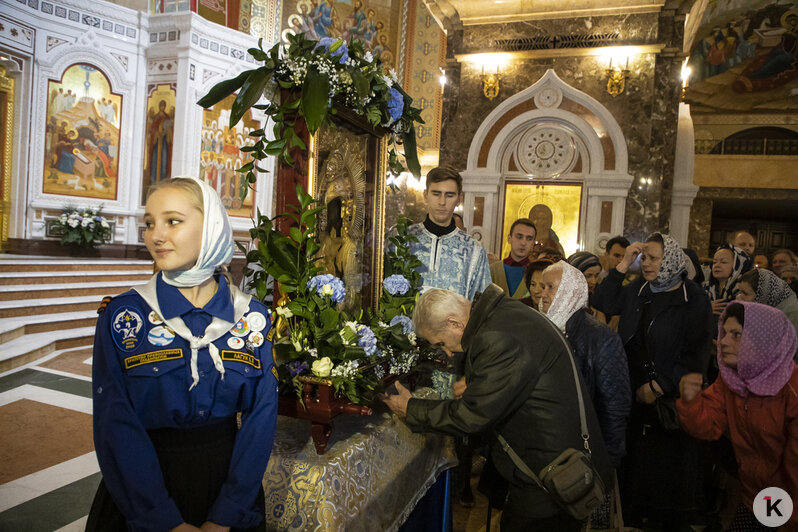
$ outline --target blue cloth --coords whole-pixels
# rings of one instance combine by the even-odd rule
[[[208,520],[221,525],[247,529],[261,522],[263,509],[256,508],[255,502],[272,446],[277,416],[277,381],[272,372],[273,363],[270,343],[264,342],[260,347],[233,349],[227,342],[234,336],[229,332],[214,342],[221,352],[225,371],[224,379],[215,369],[207,347],[200,349],[198,358],[199,382],[191,392],[190,344],[177,335],[172,340],[139,293],[128,291],[112,300],[100,315],[97,323],[93,361],[93,396],[95,449],[105,483],[132,531],[169,530],[184,522],[177,507],[166,490],[157,455],[146,431],[161,428],[190,428],[219,422],[242,412],[242,424],[236,438],[227,479],[208,514]],[[156,289],[163,314],[180,315],[193,333],[202,332],[213,316],[233,321],[232,297],[226,281],[220,276],[218,291],[202,310],[194,308],[176,288],[162,282],[159,276]],[[253,298],[248,309],[267,316],[267,309]]]
[[[419,240],[410,244],[410,250],[423,264],[416,269],[422,278],[422,291],[432,288],[439,288],[451,290],[473,301],[475,293],[484,291],[492,282],[487,255],[484,249],[478,242],[461,230],[455,230],[442,236],[436,236],[427,230],[422,222],[409,227],[407,232]]]
[[[522,266],[510,266],[504,263],[504,270],[509,290],[509,294],[511,297],[515,293],[523,278],[525,268]]]

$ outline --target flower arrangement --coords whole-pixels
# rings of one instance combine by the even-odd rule
[[[389,167],[394,176],[403,171],[405,165],[416,177],[420,176],[415,134],[415,123],[422,123],[421,110],[412,106],[412,99],[399,85],[396,72],[391,69],[387,74],[381,61],[365,50],[362,41],[352,40],[348,45],[340,40],[324,38],[317,42],[299,34],[287,36],[288,44],[278,43],[265,52],[261,41],[247,52],[263,66],[243,72],[236,77],[216,84],[198,103],[206,109],[234,92],[239,91],[230,113],[230,128],[234,126],[251,107],[261,110],[273,121],[273,140],[266,140],[267,132],[263,129],[250,132],[258,140],[253,146],[241,148],[256,160],[271,156],[278,156],[289,165],[294,163],[289,151],[293,148],[308,149],[297,132],[297,117],[303,117],[311,135],[341,108],[350,109],[367,120],[372,126],[384,128],[391,136]],[[251,160],[239,169],[251,184],[257,180],[254,170],[263,171]],[[404,164],[400,159],[396,149],[401,145],[404,149]],[[256,104],[263,94],[271,103]],[[278,98],[278,89],[299,89],[291,92],[284,92]]]
[[[409,315],[413,308],[420,284],[420,277],[408,265],[399,265],[400,260],[414,265],[419,261],[404,247],[412,236],[407,235],[407,223],[402,218],[398,235],[391,240],[395,247],[386,257],[385,293],[376,312],[361,310],[358,316],[349,316],[338,308],[346,297],[346,288],[342,280],[330,274],[323,274],[318,266],[320,247],[316,237],[316,216],[322,208],[314,206],[315,200],[298,185],[297,190],[299,205],[291,205],[292,212],[284,214],[300,224],[285,235],[275,229],[275,219],[258,214],[257,225],[249,232],[258,247],[248,252],[245,275],[251,279],[249,285],[261,300],[274,292],[274,287],[268,285],[270,276],[279,283],[276,318],[271,332],[280,381],[284,384],[283,389],[294,389],[301,399],[302,380],[308,378],[325,379],[332,383],[336,391],[355,403],[370,402],[375,391],[382,390],[382,379],[386,373],[401,374],[413,368],[419,357],[419,351]],[[259,268],[250,267],[254,262]]]
[[[111,238],[111,227],[107,219],[100,215],[102,207],[96,209],[65,206],[60,216],[53,223],[52,227],[55,233],[61,236],[60,245],[74,245],[85,248],[91,248]]]

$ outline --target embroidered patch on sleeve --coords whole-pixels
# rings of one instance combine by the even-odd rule
[[[277,371],[275,366],[272,366],[271,371],[275,378],[275,379],[279,381],[278,371]]]
[[[135,350],[146,334],[146,330],[142,329],[144,323],[141,311],[134,307],[130,306],[126,306],[119,309],[113,317],[111,321],[112,337],[114,342],[119,349],[129,352]]]
[[[173,360],[183,358],[183,351],[179,348],[174,349],[159,350],[128,357],[124,359],[124,363],[125,369],[129,369],[143,365],[169,360]]]
[[[221,359],[224,361],[234,361],[247,364],[257,369],[261,369],[261,362],[258,358],[251,354],[239,351],[223,350],[221,353]]]

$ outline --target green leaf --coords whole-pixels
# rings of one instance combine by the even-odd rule
[[[266,53],[265,52],[258,48],[250,48],[249,47],[248,52],[255,60],[260,61],[265,61],[268,57]]]
[[[206,95],[197,102],[197,104],[207,109],[241,88],[253,70],[247,70],[238,75],[237,77],[232,79],[223,81],[215,85],[211,89]]]
[[[321,321],[325,329],[329,330],[338,328],[339,313],[334,309],[329,308],[322,311],[320,315]]]
[[[364,74],[359,69],[355,69],[350,73],[353,81],[353,85],[359,97],[363,98],[368,95],[369,89],[369,84],[368,80]]]
[[[232,129],[240,120],[244,115],[260,98],[271,74],[264,69],[258,69],[251,72],[251,74],[241,87],[241,90],[238,95],[231,108],[229,127]]]
[[[293,238],[297,243],[301,242],[302,238],[302,234],[300,230],[296,227],[290,227],[290,230],[289,230],[291,238]]]
[[[408,169],[417,179],[420,179],[420,170],[421,170],[417,152],[416,141],[415,126],[413,125],[408,132],[403,133],[402,136],[405,152],[405,158]]]
[[[306,121],[308,129],[311,134],[315,133],[325,118],[327,111],[327,106],[330,83],[329,76],[318,72],[315,68],[310,68],[307,72],[302,90],[302,100],[301,109]]]
[[[267,248],[271,258],[276,264],[290,275],[295,277],[299,274],[294,259],[296,252],[295,247],[291,245],[291,241],[286,237],[281,235],[282,238],[270,238],[267,243]]]

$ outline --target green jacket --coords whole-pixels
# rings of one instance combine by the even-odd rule
[[[467,387],[461,399],[445,400],[410,399],[405,423],[415,432],[431,431],[454,435],[500,432],[510,445],[533,471],[538,472],[567,448],[583,449],[576,391],[567,343],[563,343],[561,334],[546,317],[517,300],[509,299],[497,285],[491,285],[474,301],[461,343],[465,353],[465,375]],[[612,486],[611,468],[594,410],[580,376],[588,424],[593,462],[608,488]],[[493,445],[492,456],[497,470],[511,485],[524,490],[540,501],[547,498],[536,485],[515,467],[509,457],[498,445]]]

